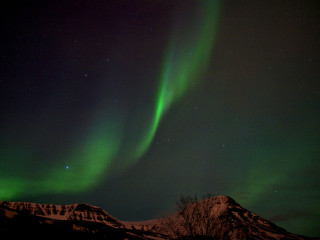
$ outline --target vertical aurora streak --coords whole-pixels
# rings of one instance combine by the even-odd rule
[[[193,21],[189,24],[184,24],[184,26],[176,26],[164,58],[161,70],[153,117],[148,131],[140,143],[136,150],[135,158],[138,159],[147,151],[154,137],[162,118],[171,106],[181,98],[196,82],[200,81],[203,74],[208,66],[213,46],[219,18],[220,1],[199,1]]]

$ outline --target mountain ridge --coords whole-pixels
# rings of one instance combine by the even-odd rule
[[[115,226],[119,226],[122,224],[118,220],[108,213],[99,207],[83,203],[70,204],[66,205],[50,204],[44,204],[24,202],[12,202],[4,201],[0,202],[0,206],[9,208],[10,209],[20,211],[29,211],[33,215],[44,217],[56,220],[78,220],[98,222],[102,222],[106,224],[110,224]]]
[[[10,232],[10,225],[12,228],[16,224],[23,228],[24,220],[30,219],[35,223],[28,228],[48,226],[48,229],[57,227],[61,231],[66,230],[70,236],[76,235],[87,236],[91,239],[105,239],[111,236],[114,239],[168,239],[188,237],[192,239],[198,239],[191,237],[200,236],[205,236],[209,239],[315,239],[289,233],[284,229],[242,207],[233,198],[226,196],[218,196],[196,202],[188,206],[184,209],[189,215],[197,213],[198,219],[186,219],[184,215],[178,212],[171,216],[142,222],[132,222],[120,221],[99,207],[81,203],[63,205],[0,201],[0,216],[7,228],[0,225],[0,233]],[[194,231],[190,232],[186,226],[187,221]],[[15,223],[17,218],[18,223]]]

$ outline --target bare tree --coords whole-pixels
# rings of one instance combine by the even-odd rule
[[[180,198],[178,202],[176,202],[177,214],[170,217],[162,218],[160,228],[161,232],[165,232],[172,239],[214,239],[214,225],[216,220],[212,210],[214,203],[212,200],[213,195],[206,195],[203,199],[199,201],[197,195],[180,195]]]
[[[180,238],[183,234],[180,229],[178,224],[173,220],[175,219],[171,217],[167,217],[162,219],[161,220],[161,232],[165,232],[171,239],[176,239]]]
[[[178,214],[182,217],[183,221],[183,227],[187,235],[194,237],[213,237],[213,232],[215,219],[213,215],[211,210],[213,206],[212,200],[211,202],[210,199],[205,199],[199,202],[197,195],[189,195],[185,196],[181,195],[180,199],[177,203]]]

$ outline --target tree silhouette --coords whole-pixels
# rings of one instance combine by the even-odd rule
[[[178,215],[176,221],[171,217],[163,219],[162,224],[165,231],[168,235],[174,239],[214,239],[214,231],[215,218],[212,212],[212,208],[214,204],[210,199],[213,195],[206,195],[200,202],[196,194],[194,195],[180,195],[180,198],[176,205],[178,211]]]

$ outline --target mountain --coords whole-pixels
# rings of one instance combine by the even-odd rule
[[[26,238],[37,239],[109,239],[130,239],[137,240],[144,239],[167,239],[165,235],[157,233],[126,228],[122,223],[100,208],[86,204],[61,205],[49,204],[43,204],[20,202],[10,202],[4,201],[0,203],[0,240],[2,235],[9,237],[3,239],[22,239]]]
[[[312,239],[307,237],[292,234],[270,222],[243,208],[230,197],[222,196],[218,196],[212,198],[186,205],[183,210],[169,217],[142,222],[126,222],[118,220],[100,208],[86,204],[61,205],[49,204],[43,204],[20,202],[0,202],[0,236],[5,234],[10,236],[11,239],[32,237],[34,239],[55,239],[59,238],[82,239],[168,239],[176,238],[183,239],[205,239],[201,236],[207,235],[206,239]]]
[[[105,224],[114,227],[120,227],[123,225],[118,220],[100,208],[86,204],[61,205],[49,204],[42,204],[22,202],[7,202],[3,201],[5,202],[0,202],[0,207],[2,207],[19,212],[26,212],[32,215],[38,216],[50,219],[57,220],[71,220],[92,222],[96,222]]]
[[[240,206],[236,201],[229,197],[225,196],[217,196],[206,200],[198,201],[192,204],[185,206],[183,212],[177,213],[172,216],[161,219],[157,221],[153,220],[144,222],[128,223],[126,224],[128,225],[132,224],[137,229],[159,232],[170,236],[173,238],[181,235],[190,236],[195,236],[208,235],[213,237],[213,239],[313,239],[303,236],[299,236],[288,232],[284,229],[268,221]]]

